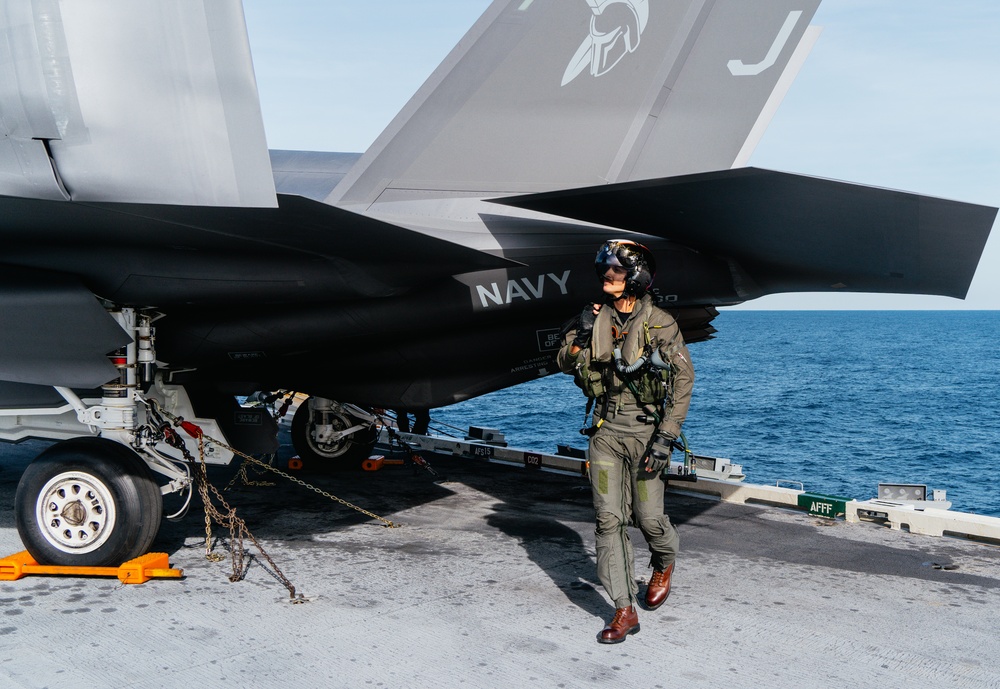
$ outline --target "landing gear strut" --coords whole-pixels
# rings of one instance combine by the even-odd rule
[[[153,373],[155,363],[153,317],[127,307],[110,313],[134,339],[132,343],[109,355],[109,361],[118,371],[118,377],[101,386],[101,398],[83,398],[72,388],[54,387],[64,404],[47,403],[33,408],[0,410],[0,439],[16,441],[28,436],[62,441],[43,451],[24,472],[15,497],[16,526],[25,547],[36,562],[42,565],[116,567],[145,553],[154,542],[163,514],[163,493],[192,491],[191,456],[211,464],[226,464],[233,454],[220,446],[206,445],[202,458],[198,441],[165,422],[156,410],[164,410],[215,437],[224,438],[215,419],[199,419],[183,386],[169,384],[162,372]],[[153,474],[166,478],[167,484],[161,488]]]

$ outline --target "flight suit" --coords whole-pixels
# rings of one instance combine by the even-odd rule
[[[638,588],[635,580],[633,551],[627,528],[631,523],[639,528],[648,544],[653,569],[662,571],[675,561],[680,539],[664,510],[665,484],[660,475],[646,473],[640,463],[657,428],[673,437],[678,437],[689,407],[694,375],[689,353],[675,320],[665,311],[653,305],[647,294],[636,302],[633,312],[621,323],[613,307],[606,304],[597,315],[589,348],[584,348],[574,357],[569,353],[576,331],[571,329],[565,337],[557,358],[560,370],[573,375],[586,394],[595,398],[594,421],[590,443],[590,478],[596,515],[597,566],[599,579],[617,608],[629,607],[637,600]],[[630,365],[640,357],[647,342],[660,352],[660,358],[672,365],[671,384],[662,405],[644,404],[636,397],[636,390],[645,398],[643,382],[636,377],[618,373],[614,367],[614,348],[620,346],[623,360]],[[650,411],[662,412],[658,427]]]

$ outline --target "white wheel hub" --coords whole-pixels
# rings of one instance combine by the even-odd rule
[[[76,470],[59,474],[48,481],[40,492],[36,504],[36,518],[40,532],[49,544],[63,552],[79,554],[91,552],[107,541],[114,529],[116,518],[115,504],[110,490],[102,481],[91,475]]]
[[[310,427],[307,436],[307,441],[313,451],[318,455],[328,458],[335,458],[345,453],[352,441],[347,435],[336,440],[329,439],[340,431],[350,428],[350,418],[335,412],[327,412],[325,415],[330,423],[323,425],[310,423]]]

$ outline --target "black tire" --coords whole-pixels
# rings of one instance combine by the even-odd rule
[[[294,448],[305,465],[314,470],[334,470],[359,468],[362,462],[370,456],[377,438],[377,429],[374,424],[368,428],[357,431],[335,443],[321,444],[316,441],[309,403],[307,399],[299,405],[293,417],[291,427],[291,437]],[[348,429],[361,421],[356,418],[340,410],[328,412],[331,424],[338,430]]]
[[[162,496],[146,465],[134,451],[116,442],[99,438],[78,438],[58,443],[45,450],[27,467],[18,485],[15,501],[16,527],[27,550],[39,564],[82,566],[118,566],[147,552],[158,534],[162,516]]]

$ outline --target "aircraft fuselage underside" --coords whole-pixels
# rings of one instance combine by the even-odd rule
[[[164,251],[159,262],[133,256],[119,226],[95,225],[87,240],[95,258],[74,276],[97,296],[155,314],[157,360],[176,372],[173,381],[212,385],[235,394],[285,388],[375,406],[437,407],[554,372],[561,326],[600,293],[592,265],[595,246],[623,232],[594,226],[510,217],[494,237],[515,246],[502,251],[510,267],[471,271],[415,281],[405,273],[434,263],[436,244],[419,233],[378,223],[377,232],[394,233],[413,244],[410,261],[392,261],[392,250],[356,238],[359,268],[324,255],[283,259],[280,248],[251,236],[237,252],[221,252],[214,244],[220,231],[231,237],[243,229],[232,218],[201,231],[187,229],[186,244]],[[710,336],[711,305],[739,302],[728,264],[654,237],[641,238],[659,255],[663,266],[653,290],[662,305],[679,313],[689,342]],[[48,288],[47,278],[68,269],[59,250],[30,252],[16,246],[21,224],[8,221],[4,234],[11,236],[9,258],[22,276],[31,275],[41,292]],[[46,335],[62,342],[56,349],[73,349],[73,340],[59,336],[58,323],[50,323]],[[53,233],[53,246],[64,246],[61,227],[54,223],[34,230]],[[6,401],[0,386],[0,405],[19,404],[26,394],[22,386]],[[136,242],[165,241],[162,224],[158,240],[136,231]],[[316,227],[315,233],[342,234],[338,226]],[[102,217],[104,212],[85,205],[82,212]],[[445,257],[455,271],[460,257]],[[145,228],[147,219],[133,220]],[[76,204],[60,203],[68,211]]]

